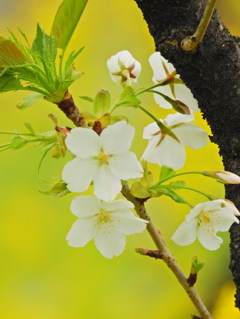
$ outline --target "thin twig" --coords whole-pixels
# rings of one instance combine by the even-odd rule
[[[127,184],[123,182],[122,192],[123,196],[134,204],[136,212],[142,218],[148,221],[147,229],[154,242],[156,246],[160,252],[163,260],[171,270],[174,274],[179,282],[182,286],[195,306],[199,313],[202,317],[202,319],[213,319],[212,315],[209,312],[195,288],[190,286],[184,273],[167,247],[162,237],[159,232],[155,227],[152,222],[146,210],[144,205],[144,201],[137,199],[131,195],[130,190]]]
[[[181,48],[185,51],[194,51],[198,45],[202,41],[207,29],[212,17],[216,3],[217,0],[208,0],[205,9],[201,20],[197,29],[194,34],[183,39],[181,43]]]

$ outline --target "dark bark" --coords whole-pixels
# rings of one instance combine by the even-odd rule
[[[239,38],[232,37],[215,12],[205,36],[202,42],[194,53],[184,52],[180,47],[180,43],[183,38],[193,34],[197,27],[206,4],[206,0],[135,0],[142,11],[149,28],[151,34],[155,40],[156,48],[166,58],[173,63],[181,77],[192,91],[195,97],[198,101],[204,117],[210,126],[213,134],[212,141],[218,144],[220,149],[220,154],[223,158],[225,169],[240,175],[240,59]],[[236,307],[240,308],[240,226],[235,224],[230,228],[231,238],[230,248],[231,254],[231,258],[230,267],[237,290],[235,295],[236,299]],[[240,208],[240,190],[238,186],[226,186],[226,197],[235,203],[238,208]]]
[[[78,127],[85,127],[86,125],[85,121],[83,117],[76,106],[71,94],[67,91],[62,101],[61,101],[57,103],[54,103],[58,105],[58,106],[71,121]]]

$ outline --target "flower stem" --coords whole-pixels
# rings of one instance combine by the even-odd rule
[[[197,29],[194,34],[183,39],[181,43],[181,48],[185,51],[191,51],[195,50],[199,43],[202,41],[207,29],[213,14],[216,3],[217,0],[208,0],[202,17]]]
[[[176,173],[178,174],[171,175],[159,181],[158,184],[161,184],[169,180],[178,176],[193,174],[197,174],[206,176],[205,172],[203,171],[187,171],[189,172]]]
[[[183,186],[182,185],[181,189],[184,189],[192,191],[200,194],[206,197],[210,200],[213,200],[217,198],[204,192],[194,188]]]
[[[149,116],[155,121],[162,132],[162,133],[166,134],[170,136],[178,142],[180,143],[180,142],[177,136],[173,133],[171,129],[170,129],[166,126],[160,121],[151,113],[145,109],[145,108],[140,105],[137,107],[139,108]]]
[[[195,306],[202,318],[203,319],[213,319],[212,315],[209,312],[198,293],[194,287],[190,287],[186,276],[167,247],[161,235],[152,222],[144,206],[144,202],[138,199],[131,195],[130,190],[127,184],[123,182],[122,192],[123,196],[134,204],[136,212],[142,218],[148,221],[147,228],[148,231],[156,246],[161,254],[163,260],[171,270],[188,295],[192,302]]]

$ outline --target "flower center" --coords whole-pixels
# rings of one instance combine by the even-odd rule
[[[200,224],[206,224],[210,222],[211,220],[211,219],[207,212],[203,211],[202,211],[199,216],[198,219]]]
[[[101,224],[112,223],[113,221],[112,217],[111,217],[110,213],[102,209],[101,209],[99,213],[98,214],[97,224],[99,225]]]
[[[115,226],[114,221],[112,217],[110,212],[103,210],[105,209],[100,209],[100,210],[96,217],[95,221],[95,225],[98,229],[100,231],[105,234],[111,234],[112,231]]]
[[[99,161],[100,164],[104,164],[108,162],[108,157],[110,157],[106,154],[102,153],[100,153],[98,157]]]
[[[205,231],[209,233],[214,233],[216,232],[216,228],[215,227],[220,224],[220,218],[219,214],[217,210],[213,210],[209,211],[201,211],[201,212],[198,217],[199,225],[204,228]]]
[[[101,149],[99,153],[97,158],[99,167],[101,165],[107,165],[110,163],[108,162],[110,157],[111,157],[111,154],[109,154],[103,153],[105,152]]]

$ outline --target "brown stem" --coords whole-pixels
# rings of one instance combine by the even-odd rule
[[[188,295],[192,302],[195,306],[199,313],[202,317],[202,319],[213,319],[212,315],[209,312],[195,288],[190,286],[184,273],[167,247],[162,237],[159,232],[155,227],[150,218],[146,210],[144,205],[144,201],[138,199],[131,195],[130,190],[127,184],[123,182],[122,192],[123,196],[134,204],[137,214],[142,218],[148,221],[147,229],[155,244],[158,249],[161,253],[162,259],[171,270],[177,279]]]
[[[72,95],[67,91],[62,101],[61,101],[57,103],[54,103],[58,105],[58,106],[73,123],[78,127],[86,127],[86,125],[85,121],[74,102]]]

